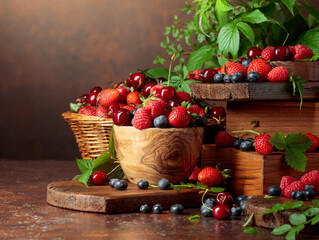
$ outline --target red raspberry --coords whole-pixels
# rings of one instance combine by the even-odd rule
[[[190,105],[192,106],[187,109],[190,113],[191,114],[195,114],[199,115],[200,114],[200,110],[201,108],[197,105]]]
[[[306,185],[302,182],[300,181],[296,181],[294,182],[293,182],[286,187],[284,191],[284,196],[288,198],[292,197],[291,196],[291,192],[295,190],[303,191],[305,186]]]
[[[271,143],[269,141],[271,138],[272,137],[268,134],[263,134],[265,135],[260,135],[255,138],[255,149],[259,154],[263,155],[267,155],[272,153],[273,151],[273,147]]]
[[[266,81],[267,79],[267,75],[271,70],[271,66],[263,59],[255,59],[249,64],[248,68],[247,73],[254,71],[258,72],[260,75],[260,81]]]
[[[312,58],[314,54],[313,54],[312,50],[308,47],[303,45],[296,45],[295,47],[296,55],[295,53],[294,57],[296,60],[299,59],[305,59]]]
[[[247,74],[247,68],[241,64],[239,63],[232,63],[230,64],[226,67],[226,74],[231,74],[233,75],[240,71],[243,72],[245,78]]]
[[[308,185],[319,186],[319,172],[318,170],[315,170],[311,171],[305,174],[301,177],[301,181],[305,184]]]
[[[225,131],[219,131],[215,137],[215,142],[216,146],[221,147],[233,147],[235,140],[236,139]]]
[[[172,110],[170,114],[169,113],[168,121],[170,125],[174,127],[181,128],[188,126],[191,121],[191,116],[187,113],[187,109],[183,106],[179,106]]]
[[[138,108],[134,116],[132,123],[132,125],[136,128],[140,130],[144,129],[149,128],[152,126],[152,119],[149,110],[148,110],[143,107],[139,108]]]
[[[296,56],[296,51],[294,46],[288,46],[288,47],[290,51],[294,58],[295,54]]]
[[[189,79],[200,80],[202,75],[203,75],[203,71],[201,70],[192,70],[194,71],[190,71],[188,74],[187,78]]]
[[[275,48],[271,46],[269,46],[263,49],[261,54],[262,58],[263,58],[268,61],[273,61],[275,56]]]
[[[311,152],[315,150],[319,145],[319,138],[316,136],[310,133],[308,133],[304,135],[309,138],[312,142],[312,144],[308,150],[307,151],[307,152]]]
[[[97,108],[95,114],[95,116],[100,117],[108,118],[109,117],[108,115],[108,111],[105,107],[101,106],[100,106],[98,107]]]
[[[199,181],[198,180],[198,174],[200,173],[201,169],[201,168],[196,167],[193,171],[190,177],[189,176],[189,180]]]
[[[176,93],[176,97],[174,97],[178,100],[179,104],[180,104],[185,101],[186,102],[192,103],[192,98],[189,93],[181,91],[177,92]]]
[[[219,170],[216,169],[211,167],[206,167],[199,172],[198,176],[198,180],[203,184],[209,186],[217,186],[221,183],[222,179],[222,176]]]
[[[99,97],[99,102],[98,100],[99,105],[102,105],[106,107],[113,103],[115,103],[119,101],[120,97],[120,93],[115,89],[105,89],[101,91]]]
[[[282,191],[282,193],[284,192],[285,188],[293,182],[297,181],[296,179],[289,176],[284,176],[281,178],[280,187]]]
[[[278,66],[280,67],[276,67],[269,72],[267,76],[268,80],[271,82],[283,82],[288,80],[288,72],[286,68],[282,66]]]
[[[145,108],[150,111],[151,116],[153,120],[158,116],[162,115],[165,110],[166,106],[166,105],[165,101],[161,100],[153,100],[149,102],[145,105]]]
[[[97,107],[93,106],[86,105],[82,107],[81,107],[79,111],[77,112],[80,114],[90,116],[95,116],[96,108]]]

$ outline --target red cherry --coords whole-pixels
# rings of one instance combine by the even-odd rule
[[[225,117],[226,113],[225,115],[225,109],[222,107],[213,107],[211,110],[211,115],[214,117],[218,118],[219,116],[221,117]]]
[[[96,106],[98,93],[90,93],[88,96],[87,100],[86,101],[87,103],[93,106]]]
[[[143,87],[145,83],[145,75],[142,73],[136,73],[132,74],[130,78],[131,78],[132,84],[134,86],[138,88],[143,88]]]
[[[176,91],[174,87],[168,86],[166,87],[164,87],[161,89],[160,96],[161,99],[166,102],[169,100],[174,98],[176,94]]]
[[[287,61],[291,59],[292,57],[292,53],[290,51],[289,47],[284,45],[280,45],[282,46],[276,46],[274,50],[275,51],[275,55],[274,59],[277,61]]]
[[[84,94],[82,95],[75,100],[77,103],[86,103],[87,99],[89,95],[90,94]]]
[[[202,81],[203,82],[208,83],[212,83],[215,75],[215,74],[219,73],[214,69],[210,68],[208,68],[203,71],[203,75],[201,79]]]
[[[156,84],[152,82],[149,82],[145,84],[143,88],[143,92],[142,95],[147,98],[150,94],[150,90],[153,86],[157,85]]]
[[[170,111],[174,108],[180,106],[179,101],[176,99],[172,99],[168,101],[166,106],[168,111]]]
[[[226,205],[218,205],[213,208],[213,216],[218,219],[221,220],[229,218],[231,215],[231,208]]]
[[[126,81],[126,85],[129,87],[133,86],[132,85],[132,80],[129,76]]]
[[[247,57],[252,60],[252,59],[256,59],[256,58],[261,56],[261,54],[262,50],[260,48],[256,47],[251,47],[247,52]]]
[[[157,77],[157,85],[162,85],[163,81],[164,82],[168,80],[163,77],[159,77],[158,79]]]
[[[91,176],[91,182],[92,180],[93,184],[98,185],[102,185],[106,183],[108,179],[108,177],[106,173],[102,171],[98,171],[94,172]]]
[[[126,109],[120,108],[122,109],[118,109],[113,112],[113,116],[112,119],[115,125],[126,126],[130,126],[131,124],[131,120],[132,116],[131,112],[127,109]]]
[[[147,83],[152,82],[156,84],[157,83],[156,79],[149,77],[145,77],[145,83]]]
[[[108,113],[109,113],[109,116],[112,117],[113,117],[114,111],[120,109],[119,105],[117,103],[113,103],[111,104],[106,108]]]
[[[221,205],[226,205],[230,207],[232,207],[233,201],[234,201],[232,195],[227,192],[221,192],[217,194],[216,198],[216,202]]]
[[[93,93],[97,94],[103,89],[101,87],[97,86],[93,88],[92,88],[90,93]]]
[[[120,97],[119,101],[123,102],[127,101],[126,100],[127,95],[131,92],[125,87],[123,86],[126,86],[122,83],[116,87],[117,91],[120,93]]]

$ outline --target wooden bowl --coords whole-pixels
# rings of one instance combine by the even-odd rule
[[[171,183],[175,184],[188,179],[199,159],[203,138],[204,128],[200,127],[186,128],[167,128],[163,129],[157,128],[151,128],[140,130],[130,126],[119,126],[113,125],[114,141],[118,159],[125,174],[129,181],[136,184],[139,180],[146,179],[151,184],[157,184],[160,179],[167,178]]]

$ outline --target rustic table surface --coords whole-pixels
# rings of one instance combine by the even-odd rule
[[[186,209],[183,215],[174,215],[167,210],[161,215],[136,213],[111,215],[90,213],[62,209],[51,206],[46,203],[46,187],[51,182],[69,180],[78,172],[75,161],[58,161],[52,160],[32,161],[0,160],[0,239],[93,239],[97,238],[112,239],[184,239],[265,239],[283,239],[285,238],[272,235],[270,230],[262,228],[256,228],[261,232],[257,234],[249,234],[243,233],[243,218],[234,218],[224,221],[202,217],[198,223],[192,223],[186,218],[200,213],[200,209]],[[303,235],[298,239],[318,239],[319,236],[309,235]]]

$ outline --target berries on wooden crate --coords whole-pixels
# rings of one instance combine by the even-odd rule
[[[249,73],[255,71],[253,72],[258,72],[260,76],[260,81],[266,81],[267,79],[267,75],[271,70],[272,69],[270,65],[263,59],[254,59],[249,65],[247,71]]]
[[[216,117],[216,118],[220,117],[222,118],[226,116],[225,108],[220,106],[215,106],[217,107],[212,107],[211,111],[210,112],[212,116],[212,117]]]
[[[301,177],[301,181],[306,185],[308,185],[319,186],[319,171],[317,170],[313,170],[305,174]]]
[[[140,206],[140,212],[144,213],[148,213],[151,212],[151,208],[148,206],[150,205],[144,204]]]
[[[158,182],[158,185],[159,189],[164,190],[168,190],[170,186],[170,181],[168,179],[164,178],[162,180],[161,178]]]
[[[224,78],[225,74],[223,73],[217,73],[216,75],[215,73],[214,80],[213,78],[214,83],[223,83],[224,82]]]
[[[204,202],[205,205],[213,206],[217,206],[218,205],[214,198],[207,198]]]
[[[225,205],[218,205],[213,208],[213,216],[218,219],[221,220],[223,220],[229,218],[231,215],[231,208],[229,206]]]
[[[313,51],[308,47],[303,45],[296,45],[294,48],[295,52],[294,57],[293,55],[294,59],[298,60],[312,58],[314,54],[313,55]]]
[[[155,204],[152,209],[153,213],[157,214],[161,214],[163,212],[163,208],[161,204]]]
[[[298,180],[289,176],[284,176],[281,178],[280,187],[282,191],[283,194],[285,189],[285,188],[293,182],[297,181]]]
[[[315,187],[312,185],[305,185],[305,190],[311,190],[311,189],[315,190]]]
[[[114,184],[118,181],[121,180],[117,178],[113,178],[109,180],[109,185],[113,188],[114,188]]]
[[[139,189],[143,189],[144,190],[148,188],[149,186],[149,182],[146,180],[142,180],[138,181],[137,185]]]
[[[187,78],[189,79],[200,80],[203,74],[203,71],[201,70],[192,70],[194,71],[190,71],[188,74]]]
[[[275,58],[275,48],[271,46],[267,46],[269,47],[264,48],[261,53],[262,58],[268,61],[273,61]]]
[[[269,187],[268,190],[268,194],[271,196],[278,196],[280,195],[282,190],[281,189],[280,187],[276,185],[273,185]]]
[[[212,83],[214,82],[214,78],[217,73],[218,73],[215,69],[209,68],[208,68],[203,71],[203,75],[201,79],[203,81],[201,82],[208,83]]]
[[[286,61],[290,60],[293,56],[291,52],[290,51],[289,47],[285,45],[279,45],[281,46],[276,46],[274,49],[274,60],[279,61]]]
[[[165,110],[166,106],[166,102],[162,100],[152,100],[145,105],[145,109],[149,110],[149,111],[151,115],[152,119],[154,119],[159,116],[162,115]]]
[[[173,109],[169,115],[168,120],[170,125],[177,128],[181,128],[185,127],[189,125],[191,121],[191,117],[188,113],[186,107],[182,106],[176,107],[178,108]]]
[[[222,176],[219,170],[216,169],[211,167],[206,167],[200,171],[198,175],[198,180],[203,184],[211,187],[213,186],[217,186],[221,183],[222,179]]]
[[[307,151],[307,152],[311,152],[315,150],[319,147],[319,137],[318,137],[315,135],[310,133],[306,133],[305,136],[309,138],[311,140],[312,144]]]
[[[248,49],[247,53],[247,57],[252,60],[252,59],[256,59],[256,58],[260,57],[262,52],[260,48],[256,47],[252,47]]]
[[[233,74],[228,74],[226,75],[225,75],[223,79],[224,83],[231,83],[232,75]]]
[[[252,141],[246,140],[244,141],[241,143],[240,142],[239,148],[240,150],[245,151],[253,151],[255,150],[254,145],[254,143]]]
[[[140,130],[144,129],[149,128],[152,126],[152,118],[149,110],[143,107],[139,108],[138,108],[136,112],[132,121],[132,125],[136,128]]]
[[[293,190],[290,195],[290,196],[292,199],[296,199],[296,197],[295,197],[297,192],[300,192],[297,190]]]
[[[114,111],[112,119],[114,124],[116,125],[123,126],[127,126],[131,125],[132,115],[130,111],[126,109],[122,109],[122,108]]]
[[[306,196],[305,191],[297,191],[294,196],[295,199],[301,201],[305,201],[306,200]]]
[[[297,181],[293,182],[286,187],[283,192],[285,196],[285,197],[289,198],[291,196],[291,192],[294,190],[296,190],[303,191],[305,186],[306,185],[302,182],[300,181]]]
[[[107,174],[103,171],[98,171],[94,172],[91,176],[91,180],[93,184],[98,185],[102,185],[106,183],[108,179],[108,178]]]
[[[180,105],[183,101],[184,102],[192,103],[192,98],[189,93],[181,91],[177,91],[176,93],[176,97],[175,97],[178,101]]]
[[[309,189],[304,191],[305,193],[305,195],[307,200],[311,200],[315,198],[316,197],[316,193],[314,189]]]
[[[114,184],[114,188],[116,188],[118,190],[124,190],[126,189],[128,185],[126,181],[124,180],[118,180],[120,181],[116,181]]]
[[[282,66],[279,66],[274,68],[268,73],[267,77],[270,82],[284,82],[288,80],[288,72],[286,68]]]
[[[247,76],[247,81],[250,82],[259,82],[260,80],[260,74],[256,71],[252,71],[248,73]]]
[[[235,141],[235,138],[229,134],[225,131],[219,131],[215,137],[215,143],[217,147],[232,147]]]
[[[184,210],[184,207],[180,204],[175,204],[170,207],[170,211],[175,214],[182,214]]]
[[[272,153],[274,148],[270,142],[269,141],[271,138],[272,137],[268,134],[262,134],[264,135],[260,135],[255,138],[255,149],[259,154],[263,155],[267,155]]]

